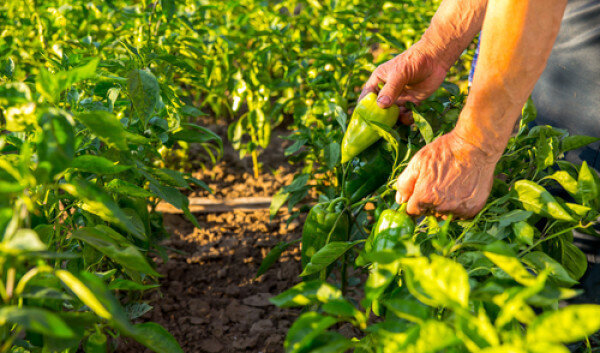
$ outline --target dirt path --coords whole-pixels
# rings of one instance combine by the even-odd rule
[[[279,261],[263,276],[255,278],[258,269],[264,257],[276,243],[299,238],[301,233],[301,220],[296,220],[285,226],[286,213],[269,223],[268,209],[244,212],[238,211],[223,213],[196,214],[202,228],[196,229],[181,215],[165,214],[165,226],[173,236],[164,243],[169,247],[169,260],[166,264],[157,258],[158,272],[164,276],[161,280],[161,290],[150,294],[147,299],[153,310],[141,317],[141,321],[151,320],[162,324],[179,342],[185,352],[282,352],[285,333],[298,314],[298,310],[281,310],[270,304],[268,298],[277,294],[297,283],[300,271],[298,246],[289,248]],[[199,196],[214,199],[265,196],[272,196],[281,186],[291,182],[293,170],[283,159],[284,144],[280,139],[269,152],[261,157],[264,166],[262,175],[255,179],[251,174],[251,165],[245,160],[240,161],[235,152],[226,146],[224,158],[213,168],[197,172],[195,176],[205,181],[215,191],[212,195],[200,190],[194,192],[189,196]],[[151,352],[134,342],[124,341],[118,352]]]

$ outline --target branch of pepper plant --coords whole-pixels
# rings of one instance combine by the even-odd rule
[[[329,244],[332,235],[334,230],[337,228],[337,225],[343,214],[348,210],[348,209],[349,200],[343,197],[340,197],[330,201],[330,206],[339,201],[344,201],[345,206],[341,212],[340,212],[327,236],[326,240],[325,245]],[[326,267],[320,272],[319,276],[320,280],[324,281],[326,280],[327,272],[326,274],[327,269]]]
[[[584,229],[589,227],[593,225],[594,223],[595,222],[591,222],[586,225],[584,225],[580,222],[579,224],[565,229],[556,233],[553,234],[545,238],[541,238],[538,240],[533,244],[524,250],[519,253],[518,257],[521,257],[539,245],[543,242],[553,239],[563,234],[578,228],[582,228]]]

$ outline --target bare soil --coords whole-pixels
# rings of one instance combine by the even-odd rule
[[[283,343],[287,330],[300,312],[294,309],[278,309],[267,300],[299,282],[300,267],[298,246],[290,247],[267,273],[257,278],[256,273],[263,259],[273,246],[279,242],[297,239],[301,236],[301,225],[304,219],[297,219],[286,225],[286,209],[274,221],[269,221],[269,210],[257,210],[247,212],[237,211],[222,213],[196,214],[202,228],[196,229],[181,215],[165,214],[165,226],[173,236],[163,244],[169,248],[169,261],[165,263],[157,258],[158,271],[162,276],[160,290],[147,295],[147,303],[155,308],[137,321],[157,321],[174,335],[185,352],[283,352]],[[283,149],[287,146],[287,142],[276,137],[268,151],[259,157],[264,166],[258,178],[253,177],[251,164],[248,157],[240,161],[238,154],[227,144],[223,126],[217,126],[212,128],[224,137],[225,149],[223,158],[215,166],[196,172],[194,176],[206,182],[214,190],[212,194],[198,188],[189,195],[218,199],[259,196],[271,196],[282,186],[291,182],[295,168],[287,164],[283,156]],[[131,340],[123,340],[117,352],[149,352],[151,351]]]

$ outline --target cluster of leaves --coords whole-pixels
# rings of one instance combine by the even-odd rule
[[[285,343],[286,352],[344,352],[351,349],[358,352],[570,352],[564,345],[582,340],[600,329],[600,305],[569,305],[559,309],[559,304],[582,293],[574,287],[587,269],[586,256],[572,243],[574,230],[599,236],[594,229],[600,215],[600,177],[584,163],[579,166],[560,159],[564,153],[598,140],[588,136],[570,136],[566,131],[547,126],[529,127],[536,114],[531,100],[524,106],[521,123],[498,163],[492,191],[485,208],[472,220],[439,220],[432,216],[420,217],[413,233],[405,235],[384,249],[374,250],[373,217],[364,207],[369,202],[380,208],[398,208],[394,201],[393,181],[418,149],[451,129],[464,97],[453,97],[441,89],[433,98],[413,110],[416,125],[407,133],[404,127],[378,130],[396,153],[396,164],[387,184],[368,197],[344,208],[352,223],[347,242],[331,241],[314,254],[301,275],[311,280],[303,282],[272,299],[273,304],[283,307],[305,307],[305,311],[290,328]],[[343,323],[354,325],[361,334],[350,339],[334,330]],[[317,272],[329,274],[325,280],[312,280]],[[273,262],[281,246],[266,258]],[[346,270],[353,266],[355,275],[348,278]],[[451,85],[446,85],[449,91],[456,91]],[[334,265],[338,271],[327,272]]]
[[[0,352],[103,352],[116,350],[119,335],[130,337],[157,352],[182,352],[177,341],[157,323],[132,324],[132,320],[153,309],[141,299],[145,291],[158,287],[158,276],[150,258],[160,256],[167,260],[166,251],[158,242],[168,236],[162,224],[162,216],[153,210],[159,201],[163,200],[182,210],[196,226],[198,221],[189,213],[187,197],[179,190],[195,185],[207,189],[206,184],[184,173],[160,167],[162,158],[158,151],[182,143],[200,143],[213,158],[222,152],[221,138],[205,128],[181,121],[180,116],[201,114],[182,93],[181,82],[175,79],[186,66],[173,53],[175,41],[169,27],[160,26],[172,17],[172,2],[125,6],[125,2],[109,1],[102,6],[87,2],[45,1],[42,6],[30,1],[16,1],[0,5],[0,129]]]

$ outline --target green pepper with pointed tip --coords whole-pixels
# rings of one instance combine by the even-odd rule
[[[386,109],[380,108],[377,104],[377,95],[374,93],[370,93],[359,102],[354,111],[347,130],[344,135],[341,148],[342,152],[341,162],[346,163],[377,141],[380,137],[376,129],[370,126],[367,121],[369,121],[385,125],[392,128],[398,120],[400,111],[398,105],[393,105]]]

